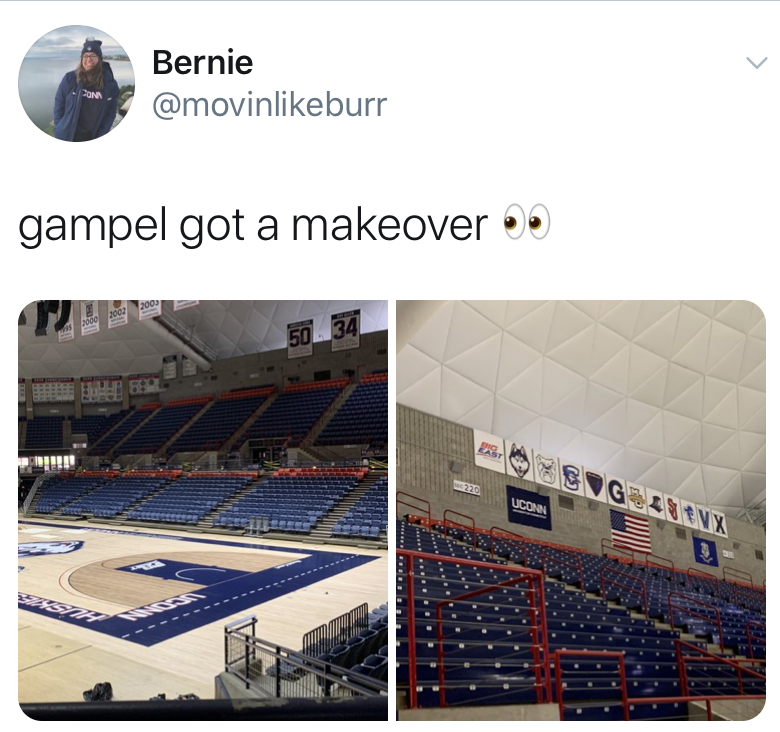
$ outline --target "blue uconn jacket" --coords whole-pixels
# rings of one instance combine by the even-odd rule
[[[54,134],[57,139],[73,142],[77,128],[83,94],[83,87],[76,81],[76,71],[70,71],[64,76],[56,94],[54,108]],[[109,64],[104,62],[103,67],[104,86],[103,91],[103,109],[93,139],[103,136],[109,132],[117,113],[119,88]]]

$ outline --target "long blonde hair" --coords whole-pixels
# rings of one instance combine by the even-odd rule
[[[102,58],[99,58],[97,63],[94,68],[89,71],[85,70],[81,58],[76,69],[76,75],[77,81],[80,85],[89,87],[100,90],[104,87],[103,68],[103,63]]]

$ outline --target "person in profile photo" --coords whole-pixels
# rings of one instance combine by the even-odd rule
[[[87,38],[82,48],[79,63],[76,69],[65,74],[56,93],[54,105],[54,136],[59,140],[78,142],[90,141],[106,135],[111,129],[117,114],[119,95],[119,86],[115,80],[110,64],[104,61],[101,47],[103,41]]]

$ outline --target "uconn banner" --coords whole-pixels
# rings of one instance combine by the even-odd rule
[[[507,498],[508,518],[510,522],[550,531],[552,527],[551,522],[550,501],[549,497],[519,488],[507,486]]]

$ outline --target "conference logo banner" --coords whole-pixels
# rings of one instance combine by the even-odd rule
[[[646,495],[648,507],[648,515],[660,519],[666,520],[665,499],[665,495],[663,492],[647,487],[646,490]]]
[[[548,531],[552,531],[552,525],[550,507],[550,498],[533,492],[507,485],[507,502],[508,518],[510,522]]]
[[[726,514],[713,510],[711,510],[713,521],[713,532],[717,535],[728,538],[728,533],[726,523]]]
[[[532,449],[506,440],[504,443],[505,447],[506,463],[506,473],[511,476],[533,481],[533,472],[531,462]]]
[[[706,565],[712,567],[719,567],[717,547],[715,541],[694,537],[693,540],[694,558],[697,563]]]
[[[680,504],[680,499],[674,496],[665,493],[664,497],[665,501],[666,517],[667,521],[668,521],[678,524],[683,524],[682,513],[682,508]]]
[[[98,333],[100,329],[98,301],[81,301],[81,337]]]
[[[128,300],[111,300],[108,305],[108,328],[111,329],[127,325],[129,321]]]
[[[682,499],[681,498],[682,522],[687,528],[698,529],[699,525],[697,513],[695,504]]]
[[[533,452],[534,460],[533,464],[534,470],[535,482],[545,486],[560,490],[560,475],[558,461],[557,457],[546,456],[534,450]]]
[[[608,503],[606,487],[606,476],[602,473],[598,471],[587,469],[584,469],[584,484],[586,497],[604,503]]]
[[[560,460],[561,480],[561,489],[567,493],[584,496],[585,495],[584,478],[584,471],[582,466],[566,461]]]
[[[474,430],[474,454],[475,464],[480,467],[486,468],[495,472],[505,473],[504,443],[503,439],[485,432]]]
[[[617,477],[607,475],[607,489],[608,503],[611,505],[623,508],[628,508],[625,482]]]
[[[644,514],[648,513],[646,492],[644,487],[628,482],[627,485],[627,489],[628,505],[631,511]]]
[[[697,512],[697,516],[700,528],[702,530],[708,533],[714,533],[711,511],[708,507],[698,505],[696,506]]]

